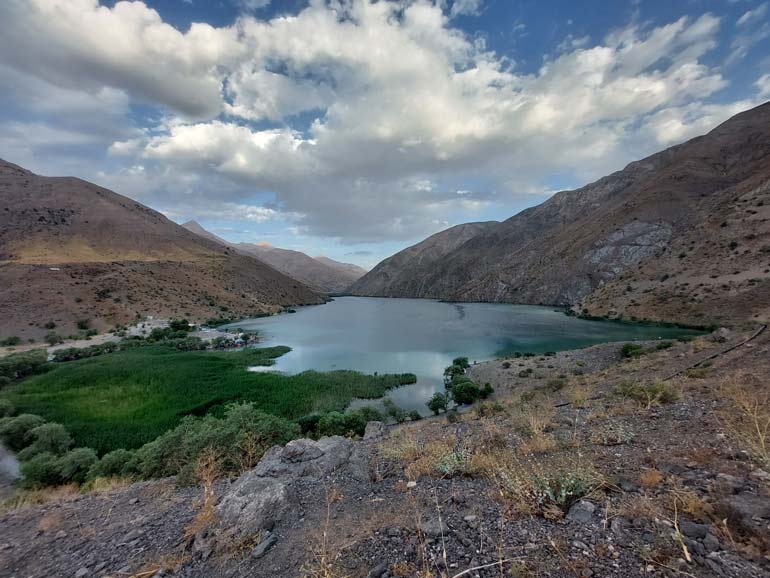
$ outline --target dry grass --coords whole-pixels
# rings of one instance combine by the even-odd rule
[[[74,484],[59,486],[34,490],[17,490],[11,495],[0,502],[0,513],[18,510],[51,502],[56,502],[68,500],[80,495],[78,487]]]
[[[165,555],[146,563],[137,571],[129,576],[129,578],[150,578],[160,572],[166,573],[175,572],[182,566],[189,561],[190,557],[188,554],[180,553],[174,553]]]
[[[302,574],[307,578],[347,578],[348,575],[338,562],[343,549],[332,544],[332,531],[331,524],[333,504],[342,500],[344,496],[335,487],[324,482],[326,512],[323,526],[320,535],[311,548],[311,560],[302,567]]]
[[[723,383],[719,393],[727,401],[727,406],[720,416],[722,422],[731,439],[764,467],[770,467],[770,392],[765,384],[755,376],[750,374],[739,374],[730,381]]]
[[[201,484],[203,492],[200,502],[200,508],[193,521],[185,530],[185,537],[190,538],[205,532],[214,526],[217,520],[216,507],[216,498],[214,488],[214,483],[221,473],[220,461],[217,452],[211,447],[202,452],[198,459],[196,470],[197,477]]]
[[[654,488],[660,485],[663,480],[663,474],[659,470],[655,469],[646,469],[639,475],[639,480],[640,484],[643,488],[648,489]]]

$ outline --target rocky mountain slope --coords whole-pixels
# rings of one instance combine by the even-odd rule
[[[381,262],[352,286],[351,291],[354,295],[394,297],[436,297],[431,287],[427,286],[425,273],[438,265],[446,255],[461,247],[468,241],[495,228],[499,222],[488,222],[468,223],[455,226],[435,234],[421,242],[405,249]]]
[[[199,237],[142,204],[98,186],[76,178],[38,176],[6,161],[0,163],[0,335],[38,338],[53,329],[62,336],[75,333],[77,320],[87,321],[98,330],[146,315],[200,318],[238,315],[274,311],[291,304],[323,302],[323,298],[311,289],[258,260]]]
[[[561,192],[540,205],[524,211],[470,239],[437,258],[409,268],[409,279],[393,284],[390,267],[397,255],[374,269],[354,286],[356,294],[439,298],[462,301],[485,301],[569,305],[588,314],[674,320],[691,323],[765,321],[770,317],[770,102],[733,117],[706,135],[648,157],[580,189]],[[420,243],[398,255],[419,251]]]
[[[313,258],[299,251],[285,249],[263,244],[245,243],[230,243],[208,231],[195,221],[187,221],[182,226],[195,233],[223,245],[233,248],[240,253],[253,256],[289,276],[302,282],[317,291],[324,293],[345,293],[352,283],[367,272],[355,265],[335,261],[326,257]]]

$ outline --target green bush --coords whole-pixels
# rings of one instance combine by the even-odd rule
[[[59,334],[55,332],[49,332],[45,337],[45,342],[52,346],[63,342],[63,338]]]
[[[447,367],[444,371],[444,380],[445,384],[450,384],[455,380],[457,376],[464,376],[465,372],[465,368],[458,364],[454,364]]]
[[[191,482],[199,455],[209,447],[217,453],[223,473],[238,474],[246,458],[251,461],[258,459],[271,446],[284,444],[300,435],[299,425],[255,409],[251,403],[229,405],[223,418],[207,415],[202,417],[186,416],[178,426],[138,449],[127,467],[135,469],[141,478],[153,478],[179,475],[180,481]]]
[[[452,364],[460,367],[464,369],[466,369],[470,367],[469,361],[467,357],[458,357],[454,359],[453,358]]]
[[[625,343],[620,349],[619,353],[622,358],[628,358],[637,357],[642,355],[647,352],[644,347],[638,344],[634,343]]]
[[[385,416],[379,410],[374,407],[370,406],[364,406],[360,408],[354,412],[360,414],[363,419],[367,423],[371,421],[384,421]]]
[[[490,383],[486,382],[481,390],[481,398],[485,399],[487,398],[494,393],[494,390]]]
[[[89,319],[80,319],[76,321],[76,325],[79,330],[83,330],[84,331],[89,329],[90,328],[91,320]]]
[[[313,413],[300,417],[297,421],[299,427],[302,434],[309,434],[315,432],[323,414],[317,413]]]
[[[30,443],[29,434],[31,430],[45,423],[45,421],[42,417],[32,414],[22,414],[15,417],[6,417],[0,419],[0,440],[11,451],[18,452],[24,448]]]
[[[21,484],[25,489],[35,489],[43,487],[58,485],[62,482],[59,460],[55,455],[48,453],[42,453],[20,464],[20,471],[23,478]]]
[[[128,450],[122,449],[118,449],[106,454],[97,462],[90,467],[87,477],[91,479],[102,477],[128,476],[131,472],[127,466],[132,460],[134,453]]]
[[[566,512],[575,502],[592,491],[592,482],[588,477],[576,472],[563,472],[557,474],[537,479],[535,485],[535,492],[541,506],[548,505],[554,505]]]
[[[66,483],[76,483],[81,484],[86,481],[89,471],[99,460],[95,452],[90,448],[76,448],[71,450],[59,458],[58,464],[62,481]]]
[[[41,373],[47,369],[47,353],[42,349],[16,353],[0,358],[0,377],[6,378],[10,381],[16,380],[34,374]]]
[[[387,415],[391,418],[398,423],[404,423],[407,418],[407,413],[403,409],[398,406],[389,398],[385,398],[383,401],[383,406]]]
[[[473,403],[482,396],[481,390],[473,383],[469,381],[464,381],[454,385],[451,391],[454,402],[459,405],[468,405]]]
[[[623,381],[615,389],[615,393],[623,397],[632,399],[641,405],[649,408],[654,405],[658,405],[672,403],[678,399],[679,395],[678,391],[668,384],[662,381],[658,381],[641,384],[628,381]]]
[[[169,323],[169,328],[174,331],[181,331],[188,332],[192,330],[192,328],[189,323],[187,319],[172,319]]]
[[[3,418],[13,416],[15,412],[15,407],[11,401],[0,397],[0,418]]]
[[[433,415],[438,415],[442,411],[446,411],[448,407],[449,401],[449,395],[446,393],[436,392],[432,397],[426,404],[430,410],[435,414]]]
[[[60,455],[67,451],[73,444],[73,440],[69,433],[64,426],[54,423],[45,423],[30,430],[26,437],[29,443],[24,449],[19,452],[18,456],[21,461],[26,461],[39,454],[44,453],[50,453],[56,455]]]
[[[11,336],[0,340],[0,346],[8,346],[6,347],[19,345],[21,342],[21,338],[17,336]]]

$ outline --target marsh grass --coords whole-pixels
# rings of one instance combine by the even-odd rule
[[[79,445],[93,448],[100,454],[119,448],[137,448],[176,426],[185,415],[222,414],[225,405],[234,402],[252,402],[259,410],[292,420],[315,411],[343,410],[353,398],[374,398],[382,396],[388,389],[414,380],[413,374],[372,376],[345,370],[326,372],[307,371],[296,375],[247,372],[247,366],[272,365],[274,359],[290,350],[286,347],[241,350],[234,352],[180,351],[170,347],[159,345],[126,350],[91,358],[57,364],[51,371],[30,378],[8,389],[4,394],[20,413],[33,413],[65,426]]]

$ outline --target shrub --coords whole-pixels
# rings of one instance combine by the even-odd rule
[[[15,407],[8,399],[0,398],[0,418],[4,418],[12,416],[15,412]]]
[[[625,343],[620,349],[619,353],[622,358],[628,358],[637,357],[643,355],[646,351],[644,347],[638,344],[634,343]]]
[[[480,398],[482,394],[480,389],[476,385],[469,381],[465,381],[455,384],[452,388],[452,396],[455,403],[459,405],[468,405]]]
[[[429,409],[435,414],[433,415],[438,415],[442,411],[446,411],[448,407],[449,399],[449,395],[446,393],[436,392],[432,397],[426,404]]]
[[[90,448],[84,448],[82,447],[73,449],[59,458],[58,464],[62,481],[67,482],[72,482],[80,484],[85,482],[89,471],[99,460],[94,450]]]
[[[314,413],[304,416],[300,417],[297,421],[300,428],[302,434],[308,434],[317,430],[318,423],[320,422],[322,415],[319,413]]]
[[[265,451],[274,445],[282,445],[300,435],[299,425],[258,410],[250,403],[228,405],[223,419],[208,415],[202,417],[186,416],[178,426],[138,449],[127,467],[135,469],[141,478],[151,478],[178,475],[181,482],[190,482],[194,480],[194,471],[198,459],[204,450],[212,449],[220,456],[222,472],[226,474],[235,474],[255,464]]]
[[[79,330],[83,330],[84,331],[89,329],[90,328],[91,320],[89,319],[80,319],[76,321],[76,325]]]
[[[317,428],[317,435],[322,436],[340,435],[347,436],[356,435],[360,436],[364,434],[367,421],[360,412],[352,412],[345,414],[340,412],[332,411],[323,415],[319,421]]]
[[[535,481],[535,491],[537,495],[539,503],[543,506],[553,505],[565,512],[569,509],[572,504],[592,491],[592,481],[586,477],[577,472],[566,472],[539,478]]]
[[[371,406],[364,406],[354,412],[360,414],[364,421],[367,423],[371,421],[384,421],[384,415],[377,409]]]
[[[45,337],[45,342],[52,346],[63,342],[63,338],[55,332],[49,332]]]
[[[73,444],[73,440],[69,433],[64,426],[56,423],[45,423],[30,430],[27,435],[27,440],[30,441],[29,445],[20,452],[18,456],[21,461],[28,460],[37,455],[43,453],[50,453],[56,455],[60,455],[67,451]]]
[[[488,398],[488,397],[494,393],[494,390],[490,383],[486,382],[481,390],[481,398],[484,399]]]
[[[467,357],[458,357],[454,359],[453,358],[452,364],[461,367],[462,369],[466,369],[470,367],[469,361]]]
[[[56,323],[52,320],[50,320],[44,324],[43,327],[44,328],[50,330],[56,328]]]
[[[193,328],[189,324],[188,319],[172,319],[169,323],[169,328],[174,331],[182,331],[189,332]]]
[[[408,414],[409,419],[413,421],[417,421],[421,419],[422,419],[422,415],[416,410],[411,410]]]
[[[37,455],[28,461],[22,462],[20,466],[20,471],[23,477],[22,486],[28,489],[33,489],[57,485],[62,481],[58,458],[54,455],[50,453],[43,453]]]
[[[47,367],[47,353],[42,349],[30,351],[14,353],[0,359],[0,377],[4,377],[10,381],[18,379],[34,374],[43,372]]]
[[[387,415],[392,418],[395,422],[400,423],[404,423],[407,417],[407,413],[403,409],[398,406],[389,398],[385,398],[383,401],[383,406]]]
[[[134,452],[123,449],[118,449],[104,455],[99,461],[94,463],[89,469],[87,477],[90,479],[101,477],[108,477],[125,476],[130,474],[127,467],[133,458]]]
[[[17,336],[11,336],[4,339],[0,340],[0,346],[12,346],[19,345],[21,342],[21,338]]]
[[[620,395],[634,400],[648,409],[655,405],[672,403],[679,398],[679,394],[673,387],[662,381],[656,381],[644,384],[640,384],[631,382],[623,382],[617,386],[616,393]]]
[[[21,450],[29,444],[29,434],[31,430],[45,423],[45,421],[42,417],[31,414],[22,414],[15,417],[8,417],[0,419],[0,439],[6,447],[12,451],[17,452]]]

